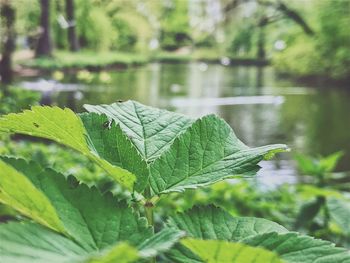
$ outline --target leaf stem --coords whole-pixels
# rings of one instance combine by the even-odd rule
[[[151,226],[153,229],[153,233],[154,231],[154,213],[153,215],[154,204],[152,201],[150,190],[149,186],[145,191],[144,194],[146,198],[146,200],[144,204],[144,208],[146,219],[147,217],[148,225]],[[152,258],[150,258],[149,263],[156,263],[156,258],[154,257]]]

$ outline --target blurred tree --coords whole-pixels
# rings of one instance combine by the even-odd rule
[[[70,50],[74,52],[79,50],[79,45],[75,30],[76,26],[75,15],[74,0],[66,0],[66,10],[68,22],[68,38],[69,46]]]
[[[37,57],[44,56],[51,56],[52,52],[52,44],[50,32],[50,0],[40,0],[41,11],[40,22],[40,35],[38,41],[38,43],[36,49],[36,55]]]
[[[2,45],[1,49],[2,53],[0,63],[0,71],[1,83],[8,84],[12,82],[12,76],[13,78],[12,69],[12,55],[15,49],[15,10],[11,4],[10,0],[0,0],[0,7],[1,27],[2,31],[1,34]]]
[[[167,2],[169,3],[165,5],[162,17],[161,39],[161,45],[163,49],[170,50],[174,50],[182,46],[189,45],[192,41],[190,35],[190,30],[188,10],[188,2],[180,0],[173,0]]]
[[[265,59],[266,55],[266,27],[271,24],[277,22],[281,21],[286,19],[294,22],[301,27],[306,35],[312,36],[314,32],[310,26],[298,11],[292,8],[287,4],[281,0],[267,1],[269,0],[250,0],[246,1],[242,0],[229,0],[224,8],[226,15],[226,19],[229,19],[232,15],[232,11],[233,11],[244,4],[249,4],[256,3],[255,12],[252,13],[248,22],[252,26],[246,26],[240,29],[246,31],[249,27],[249,34],[256,33],[257,37],[256,45],[257,45],[256,57],[259,59]],[[251,45],[251,38],[245,38],[249,39],[249,43],[239,43],[242,45],[246,44]],[[233,46],[237,45],[237,43],[233,43]],[[246,32],[240,32],[243,34]],[[234,48],[237,50],[237,47]],[[249,50],[251,49],[249,46]]]

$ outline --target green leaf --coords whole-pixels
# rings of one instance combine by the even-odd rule
[[[150,185],[154,195],[177,191],[183,191],[188,188],[194,188],[207,185],[238,175],[254,174],[258,168],[257,164],[266,156],[270,158],[272,153],[287,151],[286,145],[272,145],[255,148],[250,148],[242,143],[235,135],[233,131],[225,121],[213,115],[209,115],[197,121],[174,141],[169,150],[153,163],[150,168]]]
[[[263,219],[250,217],[234,217],[222,209],[212,206],[197,206],[183,213],[178,213],[170,218],[168,224],[169,226],[186,232],[188,237],[204,239],[216,239],[230,241],[239,241],[247,237],[263,233],[276,232],[284,233],[288,231],[283,227],[274,222]],[[178,245],[167,254],[167,256],[176,262],[188,262],[194,263],[201,262],[199,258],[184,246]]]
[[[31,223],[22,223],[12,222],[14,223],[0,224],[0,257],[2,262],[10,263],[29,262],[41,263],[52,262],[58,263],[63,262],[77,262],[81,261],[82,257],[87,256],[88,252],[72,241],[39,225]]]
[[[0,118],[0,132],[17,133],[49,139],[72,148],[86,156],[99,165],[118,182],[130,190],[132,190],[134,182],[136,179],[132,173],[126,170],[111,164],[105,160],[99,157],[98,153],[91,148],[87,142],[89,136],[80,118],[69,109],[61,109],[57,107],[35,106],[31,110],[27,110],[22,113],[5,115]]]
[[[316,198],[316,199],[306,203],[301,206],[300,210],[296,219],[295,224],[296,229],[306,226],[314,219],[319,212],[321,208],[324,203],[324,199],[322,198]]]
[[[264,249],[263,248],[253,247],[240,243],[236,243],[223,241],[219,240],[201,240],[189,238],[181,241],[181,243],[201,258],[203,262],[214,263],[226,262],[239,263],[280,263],[285,262],[279,258],[279,256],[274,253]]]
[[[89,136],[90,148],[93,148],[95,152],[97,152],[100,157],[106,160],[113,165],[121,167],[135,174],[137,178],[135,185],[135,190],[139,192],[143,191],[148,181],[148,175],[149,173],[147,165],[129,139],[123,132],[119,126],[114,123],[109,123],[106,115],[99,115],[95,113],[84,113],[79,115]]]
[[[119,243],[111,249],[103,252],[102,255],[96,256],[94,256],[87,261],[89,263],[116,263],[114,262],[123,263],[130,263],[134,262],[139,259],[139,255],[138,250],[126,243]]]
[[[332,172],[336,167],[336,166],[340,160],[344,155],[344,152],[342,151],[338,151],[320,159],[319,163],[321,168],[326,172]]]
[[[65,233],[64,227],[55,209],[48,198],[32,184],[30,180],[10,165],[7,165],[4,161],[0,159],[0,201],[17,210],[24,215],[31,218],[41,224],[42,224],[59,232]],[[30,166],[30,172],[36,170],[31,167]]]
[[[127,241],[133,245],[138,245],[148,238],[152,236],[152,230],[147,225],[145,218],[139,218],[133,213],[132,209],[127,206],[125,202],[118,202],[110,193],[102,196],[96,188],[88,188],[85,184],[80,184],[71,176],[67,182],[64,176],[50,169],[43,169],[33,162],[27,163],[22,160],[2,158],[0,164],[13,173],[0,172],[0,192],[8,198],[3,201],[21,212],[23,211],[23,207],[29,211],[39,204],[41,200],[34,195],[35,198],[27,199],[26,192],[30,189],[41,194],[40,198],[44,198],[48,204],[50,209],[48,213],[45,207],[38,207],[34,216],[30,213],[22,213],[39,223],[46,222],[50,222],[45,225],[72,238],[87,250],[93,250],[100,249],[120,241]],[[19,188],[6,182],[13,180],[14,174],[16,177],[16,184],[22,186]],[[49,221],[51,214],[55,215],[56,222]],[[23,191],[22,195],[17,191]]]
[[[175,138],[189,127],[193,121],[193,120],[183,115],[143,105],[134,101],[129,101],[121,103],[116,103],[109,105],[84,105],[85,109],[90,112],[102,113],[106,115],[117,123],[134,144],[137,149],[147,163],[150,163],[156,159],[169,149]]]
[[[180,238],[184,236],[185,233],[176,229],[172,228],[165,228],[159,232],[143,242],[142,244],[137,247],[140,249],[140,254],[145,258],[157,256],[156,255],[161,252],[165,252],[171,248]]]
[[[283,234],[277,233],[267,233],[247,238],[241,241],[251,246],[258,246],[274,252],[280,256],[284,260],[289,263],[315,263],[313,262],[322,263],[350,263],[350,252],[344,248],[335,247],[333,243],[298,234],[299,233],[287,233]]]
[[[168,224],[169,226],[186,232],[188,236],[195,238],[208,239],[215,239],[231,241],[238,241],[247,237],[265,233],[274,232],[284,233],[289,232],[284,227],[274,222],[262,218],[246,217],[235,217],[222,209],[212,206],[197,206],[183,213],[178,213],[170,218]]]
[[[335,222],[342,230],[346,235],[350,235],[350,206],[349,202],[345,199],[332,198],[328,198],[326,204],[331,217]]]
[[[102,251],[96,251],[88,252],[71,240],[34,223],[24,222],[25,223],[14,222],[0,225],[0,255],[2,262],[11,263],[27,262],[44,263],[50,262],[57,263],[104,263],[115,262],[130,263],[136,261],[139,257],[138,250],[125,243],[119,243],[113,247]]]
[[[33,162],[28,163],[23,160],[0,157],[0,191],[1,201],[6,203],[33,220],[56,231],[56,233],[33,223],[29,224],[16,223],[5,225],[0,225],[0,238],[2,234],[10,243],[0,242],[0,257],[8,257],[10,262],[16,262],[16,255],[20,258],[38,254],[38,261],[45,262],[46,255],[43,251],[57,240],[58,244],[62,243],[63,249],[69,248],[73,242],[72,250],[77,252],[54,250],[53,258],[60,255],[64,258],[58,257],[57,262],[74,262],[78,256],[88,254],[89,262],[112,262],[125,252],[132,260],[136,247],[138,257],[146,258],[154,256],[167,250],[172,246],[183,236],[183,232],[176,229],[166,228],[154,235],[145,218],[141,218],[123,201],[116,200],[111,193],[101,195],[96,188],[90,188],[80,183],[73,177],[64,178],[64,176],[50,169],[44,169]],[[130,262],[128,257],[123,257],[117,262]],[[31,241],[29,235],[38,236],[37,240]],[[23,254],[19,246],[27,247]],[[126,242],[132,246],[121,245]],[[31,194],[32,198],[28,198],[27,194]],[[121,246],[113,247],[119,243]],[[13,252],[18,248],[17,253]],[[66,236],[61,236],[58,232]]]
[[[253,247],[261,247],[267,250],[274,252],[287,262],[295,263],[299,262],[308,263],[325,263],[350,262],[350,252],[343,248],[336,247],[331,243],[327,241],[318,240],[311,237],[300,235],[296,233],[289,232],[284,228],[273,222],[267,220],[254,218],[235,218],[223,210],[213,207],[197,207],[189,211],[172,217],[169,223],[170,226],[175,227],[186,232],[189,237],[198,239],[211,240],[221,240],[235,242],[240,242]],[[185,247],[181,246],[176,246],[166,255],[176,262],[200,262],[198,258],[192,251]]]

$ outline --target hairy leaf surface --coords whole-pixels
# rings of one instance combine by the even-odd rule
[[[89,136],[80,118],[69,109],[61,109],[57,107],[35,106],[31,110],[27,110],[22,113],[5,115],[0,118],[0,132],[16,133],[39,137],[49,139],[74,149],[86,156],[99,165],[118,182],[130,190],[132,190],[135,179],[136,181],[135,175],[128,171],[117,166],[111,164],[102,158],[100,158],[97,152],[92,149],[87,142]]]
[[[236,243],[219,240],[204,240],[188,238],[180,242],[201,258],[203,262],[214,263],[224,262],[237,263],[283,263],[284,261],[279,258],[279,256],[272,252],[258,247],[253,247],[240,243]]]
[[[257,164],[265,158],[271,158],[274,153],[284,151],[288,148],[284,145],[272,145],[255,148],[250,148],[242,143],[235,135],[233,131],[225,121],[213,115],[209,115],[197,121],[174,141],[169,150],[165,153],[151,165],[150,184],[154,195],[177,191],[182,191],[188,188],[194,188],[211,184],[224,179],[229,178],[235,175],[254,174],[258,169]]]
[[[85,109],[90,112],[103,113],[116,122],[128,136],[144,159],[149,163],[150,163],[160,156],[168,149],[173,142],[175,138],[189,127],[193,121],[193,120],[183,115],[143,105],[132,100],[121,103],[116,103],[109,105],[84,105]]]

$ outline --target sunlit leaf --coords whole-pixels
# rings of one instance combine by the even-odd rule
[[[276,254],[270,251],[257,247],[253,247],[240,243],[236,243],[219,240],[204,240],[188,238],[181,241],[181,243],[201,258],[203,262],[214,263],[226,262],[237,263],[281,263],[285,262]]]
[[[69,109],[61,109],[57,107],[35,106],[31,110],[27,110],[22,113],[5,115],[0,118],[0,131],[3,132],[24,134],[49,139],[74,149],[86,156],[99,165],[120,184],[131,190],[136,179],[135,175],[128,171],[117,166],[111,164],[99,156],[99,154],[88,144],[89,136],[80,118]],[[98,129],[103,129],[103,127],[95,127]]]

